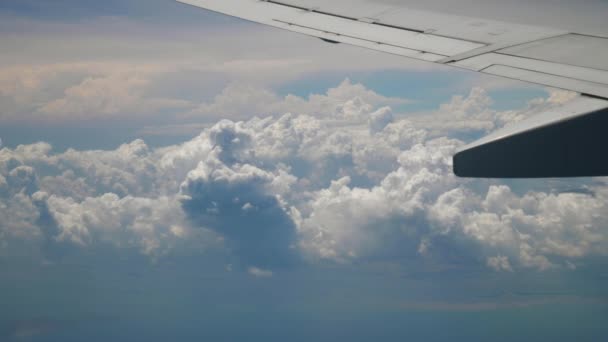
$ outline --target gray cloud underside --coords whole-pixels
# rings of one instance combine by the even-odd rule
[[[225,248],[252,276],[269,277],[273,270],[305,263],[348,263],[374,260],[395,262],[416,260],[442,265],[456,262],[510,272],[525,269],[575,268],[591,259],[605,256],[607,248],[608,187],[601,178],[587,185],[572,182],[565,185],[582,191],[561,192],[547,187],[522,192],[511,183],[455,179],[451,171],[451,154],[464,143],[453,136],[483,133],[569,99],[560,92],[547,99],[537,99],[521,111],[495,112],[489,108],[491,101],[482,89],[474,89],[468,97],[456,97],[427,119],[397,120],[389,107],[380,107],[381,97],[359,85],[346,82],[322,97],[299,100],[302,107],[318,109],[323,115],[285,114],[236,122],[223,120],[183,144],[153,149],[140,139],[108,151],[95,150],[55,152],[49,144],[43,143],[0,149],[0,254],[10,255],[14,243],[27,241],[44,252],[68,247],[74,253],[101,245],[119,249],[134,249],[155,259],[189,248]],[[455,130],[449,124],[458,122]]]

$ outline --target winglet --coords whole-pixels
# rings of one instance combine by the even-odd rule
[[[583,96],[578,99],[558,109],[541,114],[507,127],[461,149],[454,157],[453,163],[454,173],[460,177],[491,178],[538,178],[561,177],[585,177],[608,176],[608,101]]]

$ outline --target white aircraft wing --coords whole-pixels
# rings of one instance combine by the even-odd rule
[[[498,76],[578,92],[583,96],[560,110],[508,127],[462,149],[454,158],[454,170],[457,175],[465,177],[490,177],[515,178],[608,176],[608,160],[602,147],[608,146],[608,38],[555,29],[458,16],[410,9],[394,5],[359,0],[341,1],[312,0],[177,0],[186,4],[295,32],[317,37],[331,43],[345,43],[415,59],[457,67]]]

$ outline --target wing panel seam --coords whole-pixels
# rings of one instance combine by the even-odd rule
[[[260,0],[261,2],[265,2],[281,6],[288,7],[301,10],[303,11],[326,15],[340,18],[354,21],[358,21],[358,19],[356,18],[329,12],[321,11],[319,9],[313,8],[308,8],[300,6],[288,4],[276,1],[270,0]]]
[[[567,79],[585,82],[594,85],[596,85],[604,87],[608,86],[607,84],[601,83],[596,82],[578,78],[551,73],[527,68],[519,67],[514,66],[500,63],[494,63],[478,71],[486,74],[486,70],[495,66],[500,66],[504,67],[517,69],[526,71],[548,75]]]
[[[488,45],[457,55],[445,58],[445,59],[437,62],[437,63],[446,64],[457,62],[482,55],[492,53],[499,53],[498,51],[519,46],[522,45],[544,40],[568,35],[571,33],[562,33],[558,34],[554,34],[548,35],[544,37],[526,41],[520,42],[509,42],[500,44],[496,44]]]
[[[262,0],[260,1],[282,6],[283,6],[309,12],[325,15],[339,18],[354,21],[361,21],[356,18],[324,11],[319,10],[314,8],[308,8],[295,5],[288,4],[276,1],[270,0]],[[387,24],[379,22],[372,22],[368,24],[382,26],[390,28],[402,30],[410,32],[425,34],[425,31]]]
[[[554,62],[545,60],[539,58],[535,58],[526,56],[521,56],[504,52],[494,51],[493,53],[500,55],[509,56],[509,57],[522,58],[541,62],[557,64],[573,67],[584,68],[592,70],[596,70],[601,71],[608,72],[608,69],[603,69],[591,67],[576,65],[568,63],[559,62],[559,63]],[[476,57],[478,56],[474,56],[472,57]]]
[[[276,19],[272,19],[276,22],[291,26],[299,27],[327,34],[331,34],[340,37],[345,37],[362,41],[375,44],[389,46],[408,50],[413,51],[418,51],[421,53],[431,53],[434,55],[448,57],[444,55],[439,53],[415,49],[398,45],[382,42],[366,39],[359,37],[339,33],[325,30],[321,30],[317,28],[298,24],[280,20]]]
[[[438,37],[451,39],[456,40],[483,45],[487,47],[489,43],[447,35],[432,33],[422,30],[416,29],[390,24],[384,23],[380,21],[375,21],[367,24],[390,28],[404,31],[428,35]],[[260,0],[261,2],[265,2],[276,5],[300,10],[308,12],[320,14],[343,19],[347,20],[361,22],[358,18],[342,15],[330,12],[323,11],[316,8],[308,8],[300,6],[284,3],[278,1],[272,0]]]

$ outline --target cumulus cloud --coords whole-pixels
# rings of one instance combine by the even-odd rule
[[[47,199],[48,208],[57,225],[59,232],[54,238],[59,242],[67,241],[77,245],[85,247],[94,244],[108,243],[121,247],[133,247],[148,255],[163,253],[172,248],[175,240],[182,239],[186,236],[183,223],[184,219],[178,202],[173,199],[162,197],[152,199],[130,197],[119,198],[116,194],[109,193],[93,198],[88,198],[81,202],[53,196]]]
[[[269,90],[258,86],[234,83],[228,86],[209,103],[203,103],[196,109],[190,112],[188,116],[199,117],[227,117],[235,119],[247,118],[253,115],[267,116],[287,113],[304,114],[315,116],[331,116],[337,119],[355,120],[363,120],[367,118],[363,116],[375,106],[382,105],[395,105],[409,103],[404,99],[386,97],[366,88],[362,84],[354,83],[347,79],[336,87],[329,89],[326,94],[312,94],[306,99],[292,95],[281,97]]]
[[[332,115],[335,119],[350,120],[354,119],[367,120],[361,115],[375,107],[385,105],[398,105],[408,103],[407,99],[386,97],[379,94],[347,79],[336,87],[328,90],[326,94],[313,94],[306,98],[293,95],[278,96],[264,78],[244,75],[241,70],[244,64],[258,75],[268,72],[268,64],[284,65],[288,68],[303,63],[299,60],[275,61],[264,61],[236,60],[223,63],[203,60],[199,62],[181,62],[152,61],[128,63],[94,62],[0,66],[0,104],[4,110],[0,115],[0,121],[11,122],[31,121],[131,118],[160,118],[162,114],[170,113],[180,120],[199,120],[210,122],[223,118],[241,120],[256,116],[281,115],[287,112],[317,116]],[[173,82],[187,83],[185,91],[178,93],[164,84]],[[218,92],[215,96],[208,100],[202,100]],[[241,76],[235,81],[235,73]],[[224,87],[228,80],[233,80]],[[209,86],[216,83],[220,86]]]
[[[319,257],[341,260],[375,257],[379,255],[390,255],[394,257],[400,252],[415,254],[423,236],[417,231],[427,229],[424,220],[427,203],[445,190],[456,186],[457,181],[450,173],[450,161],[451,155],[459,145],[459,142],[443,139],[430,141],[424,145],[416,145],[399,156],[399,168],[395,171],[391,172],[377,185],[370,188],[362,188],[350,186],[351,179],[346,177],[332,183],[330,187],[317,192],[310,204],[312,209],[311,214],[301,222],[300,231],[303,236],[302,247],[307,251]]]
[[[465,142],[449,137],[436,138],[435,127],[425,128],[415,119],[398,119],[386,104],[391,101],[347,80],[326,94],[299,100],[304,112],[255,118],[239,122],[225,120],[203,130],[197,137],[178,145],[153,149],[140,139],[108,151],[95,150],[54,152],[51,145],[42,143],[0,149],[0,242],[33,239],[45,246],[68,245],[81,250],[101,245],[134,250],[158,258],[197,240],[197,245],[221,246],[235,258],[232,262],[254,276],[270,276],[274,270],[306,262],[427,261],[450,264],[456,256],[462,261],[498,271],[546,270],[584,264],[586,259],[606,255],[608,189],[602,180],[580,192],[560,192],[540,188],[522,192],[502,183],[458,179],[452,175],[451,155]],[[462,129],[489,130],[504,122],[526,115],[531,109],[565,100],[563,94],[532,103],[520,112],[498,113],[490,110],[491,99],[478,88],[467,97],[456,98],[439,110],[463,119]],[[279,103],[276,112],[288,101],[252,88],[252,93],[263,94],[237,101],[239,110],[246,110],[246,103]]]
[[[466,137],[479,137],[492,131],[552,109],[574,99],[578,95],[572,92],[559,90],[547,90],[549,97],[545,98],[537,98],[528,102],[525,107],[514,110],[496,111],[492,106],[494,102],[485,88],[475,86],[466,96],[460,95],[453,96],[449,103],[443,104],[435,111],[411,118],[416,126],[426,130],[433,136],[450,136],[459,138]]]
[[[311,203],[311,213],[300,221],[301,247],[314,258],[329,259],[341,262],[382,257],[403,258],[434,255],[440,257],[444,251],[434,248],[434,242],[439,241],[444,249],[466,253],[495,269],[509,271],[516,267],[544,270],[556,267],[568,267],[569,262],[592,255],[605,255],[606,235],[603,228],[608,225],[604,213],[608,209],[604,187],[595,190],[595,194],[530,192],[521,196],[515,194],[505,185],[478,188],[478,182],[457,181],[451,174],[450,157],[460,142],[440,139],[414,146],[399,156],[400,167],[386,176],[379,185],[369,188],[350,187],[348,177],[335,182],[331,186],[316,193]]]
[[[153,179],[149,178],[152,167],[146,160],[148,147],[140,140],[111,151],[69,151],[53,155],[51,146],[47,144],[22,145],[14,149],[4,149],[0,151],[0,172],[4,181],[0,183],[0,215],[3,219],[0,228],[1,235],[9,240],[15,238],[41,240],[45,249],[54,244],[71,244],[81,247],[95,246],[101,244],[135,248],[148,255],[160,255],[172,248],[175,240],[182,239],[188,235],[187,225],[175,193],[171,196],[164,196],[161,190],[156,190]],[[153,192],[154,196],[144,197]]]
[[[394,121],[394,117],[392,111],[390,107],[383,107],[378,110],[370,115],[370,117],[368,121],[369,127],[371,133],[377,133],[383,131],[386,126]]]
[[[181,187],[181,191],[183,208],[194,225],[208,227],[224,237],[228,246],[243,264],[267,267],[278,267],[291,266],[296,262],[297,254],[294,247],[295,239],[295,227],[289,215],[289,209],[278,194],[278,189],[288,190],[290,185],[295,179],[284,172],[269,172],[250,164],[231,163],[235,155],[223,154],[230,151],[225,145],[240,144],[230,135],[228,141],[221,139],[213,152],[193,170],[187,176]],[[228,165],[221,160],[228,160]]]

